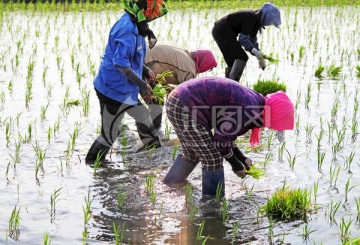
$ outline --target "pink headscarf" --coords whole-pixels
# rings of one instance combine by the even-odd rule
[[[198,73],[202,73],[210,70],[217,66],[217,63],[214,56],[210,50],[207,50],[199,49],[191,52],[192,57],[195,61],[196,72]]]
[[[283,130],[292,130],[294,127],[294,105],[286,94],[282,90],[275,93],[269,94],[265,97],[266,102],[265,103],[263,114],[263,126],[271,129],[280,131]],[[255,145],[260,143],[261,128],[253,128],[250,138],[250,144],[253,150]]]

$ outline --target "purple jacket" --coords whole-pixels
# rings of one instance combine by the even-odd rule
[[[262,127],[262,113],[265,102],[264,96],[230,79],[217,77],[202,77],[189,80],[179,85],[176,89],[177,96],[182,104],[188,108],[191,116],[196,122],[205,127],[210,131],[214,128],[213,140],[216,147],[222,155],[228,154],[233,146],[234,142],[239,135],[243,135],[249,130],[256,127]]]

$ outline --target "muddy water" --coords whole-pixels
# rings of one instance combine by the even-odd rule
[[[347,222],[352,219],[350,239],[360,235],[356,209],[360,180],[356,174],[350,174],[345,164],[352,151],[356,153],[351,165],[351,173],[359,172],[358,136],[353,142],[351,128],[352,120],[358,121],[358,116],[354,117],[354,101],[359,81],[354,67],[359,63],[359,7],[350,6],[345,8],[282,8],[282,29],[266,28],[259,40],[263,53],[272,53],[279,60],[279,64],[269,64],[265,72],[258,69],[256,59],[250,57],[241,83],[250,87],[259,79],[278,79],[286,84],[288,93],[297,105],[297,114],[300,118],[298,130],[286,133],[286,148],[292,156],[298,156],[293,170],[289,165],[286,151],[281,162],[278,154],[279,142],[272,140],[269,149],[267,143],[272,131],[266,130],[262,136],[263,147],[259,152],[247,154],[267,172],[259,181],[249,178],[242,181],[234,175],[228,165],[224,163],[226,174],[226,201],[228,205],[225,220],[222,216],[223,205],[211,199],[203,199],[201,193],[201,170],[199,165],[188,179],[194,189],[192,206],[185,202],[185,190],[171,190],[161,183],[172,162],[173,145],[166,141],[165,121],[160,136],[164,141],[163,148],[137,153],[137,149],[141,147],[131,118],[125,118],[125,135],[129,140],[126,156],[122,159],[120,141],[115,144],[106,164],[95,171],[84,163],[85,154],[96,137],[100,122],[98,101],[92,87],[92,81],[105,45],[108,30],[121,13],[114,12],[74,13],[5,12],[1,20],[0,51],[0,143],[1,147],[0,182],[1,199],[0,222],[0,244],[40,244],[46,231],[52,239],[51,244],[114,243],[113,225],[124,226],[123,241],[132,244],[197,244],[196,237],[201,222],[205,221],[203,237],[209,236],[206,244],[268,244],[271,231],[275,234],[272,241],[296,244],[310,243],[341,244],[340,225],[342,217]],[[222,75],[225,67],[219,51],[210,34],[213,22],[232,9],[192,11],[170,11],[166,17],[154,21],[151,25],[159,40],[174,41],[191,49],[206,48],[213,50],[219,64],[216,69],[203,75]],[[307,242],[302,237],[304,221],[278,222],[270,226],[268,218],[257,215],[257,210],[276,189],[282,186],[284,181],[292,187],[311,188],[317,181],[319,188],[316,202],[320,208],[308,216],[307,222],[312,231]],[[328,67],[333,63],[343,67],[341,75],[334,80],[324,72],[324,80],[315,79],[314,73],[319,64]],[[318,171],[317,143],[316,136],[320,134],[322,121],[324,136],[320,143],[320,151],[326,153],[322,171]],[[155,201],[153,204],[145,185],[146,175],[155,174]],[[46,151],[43,164],[36,175],[35,168],[37,157],[33,147]],[[18,229],[9,230],[11,212],[20,209]],[[333,149],[341,129],[345,129],[345,137],[334,161]],[[85,226],[83,210],[89,192],[91,201],[91,217]],[[329,221],[329,204],[342,202],[334,222]],[[84,91],[90,93],[89,115],[85,115],[82,108]],[[31,80],[31,99],[26,107],[26,88]],[[331,182],[330,171],[340,168],[337,180]],[[77,127],[80,131],[71,150],[71,137]],[[345,187],[348,179],[352,188],[345,203]],[[340,105],[335,116],[330,116],[337,97]],[[63,108],[64,98],[80,104]],[[124,202],[119,208],[117,196],[128,192]],[[305,128],[315,126],[308,141]],[[19,161],[15,161],[16,145],[20,145]],[[50,201],[57,189],[59,194],[52,205]],[[29,66],[33,63],[33,72],[27,81]],[[233,228],[239,221],[239,229],[233,238]],[[304,107],[307,93],[310,97],[309,107]],[[273,157],[264,167],[266,155]],[[169,139],[177,139],[173,130]],[[88,237],[83,241],[84,229]],[[30,138],[29,142],[22,142],[24,138]],[[247,143],[240,143],[244,150]],[[333,131],[327,129],[334,124]],[[82,78],[77,81],[77,74]],[[241,139],[246,142],[247,136]]]

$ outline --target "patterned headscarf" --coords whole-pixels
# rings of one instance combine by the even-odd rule
[[[268,26],[273,25],[278,28],[281,23],[281,18],[279,9],[274,5],[270,3],[266,3],[262,6],[261,11],[261,25],[264,26]]]
[[[156,37],[152,31],[149,27],[148,22],[165,15],[168,11],[165,4],[162,0],[124,0],[125,10],[127,12],[131,15],[132,19],[136,24],[138,28],[140,36],[148,36],[149,46],[151,49],[156,43]]]

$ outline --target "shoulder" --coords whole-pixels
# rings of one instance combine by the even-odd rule
[[[124,13],[120,18],[114,25],[114,28],[119,31],[123,33],[130,32],[135,33],[133,34],[138,34],[138,31],[135,23],[133,23],[131,19],[130,14],[126,13]]]

